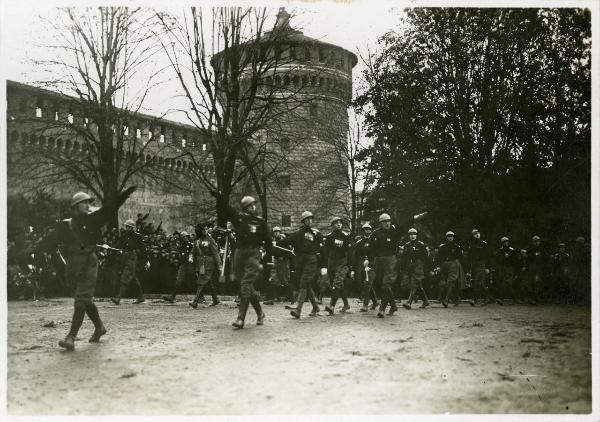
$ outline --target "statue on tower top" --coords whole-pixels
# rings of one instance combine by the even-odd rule
[[[278,29],[289,28],[289,25],[290,15],[285,9],[285,7],[280,7],[277,16],[275,25],[275,29]]]

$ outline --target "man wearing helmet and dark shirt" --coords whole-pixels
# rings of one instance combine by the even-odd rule
[[[417,231],[414,227],[408,230],[409,240],[404,246],[403,251],[403,261],[408,278],[411,290],[407,302],[402,306],[407,310],[411,309],[412,302],[416,294],[420,295],[423,301],[421,308],[429,307],[429,302],[426,294],[423,288],[422,283],[426,273],[431,265],[428,252],[423,242],[417,240]]]
[[[373,286],[375,278],[375,273],[371,263],[374,263],[371,247],[371,240],[372,228],[369,223],[364,223],[361,228],[362,232],[362,237],[358,240],[354,246],[352,273],[352,277],[356,276],[358,283],[362,285],[363,289],[362,291],[363,305],[359,312],[368,312],[369,301],[372,300],[372,305],[371,309],[375,309],[377,305],[377,298]]]
[[[344,283],[350,263],[349,250],[350,243],[349,236],[342,231],[342,219],[334,216],[331,220],[332,231],[325,239],[323,251],[324,253],[323,265],[326,265],[327,273],[331,287],[331,298],[330,305],[325,308],[330,315],[333,315],[338,297],[341,297],[344,305],[340,312],[344,313],[350,309],[345,289]]]
[[[132,282],[135,287],[137,298],[133,303],[139,304],[145,301],[143,291],[137,274],[138,266],[138,262],[145,262],[144,268],[147,269],[151,266],[147,256],[145,247],[143,243],[141,235],[135,231],[135,222],[130,219],[125,222],[125,230],[116,243],[116,248],[121,249],[123,254],[123,267],[120,279],[120,286],[116,297],[111,298],[111,301],[119,306],[121,299],[125,294]]]
[[[173,249],[171,251],[171,260],[177,267],[175,281],[171,295],[163,295],[162,299],[170,303],[175,303],[178,292],[185,281],[190,275],[194,273],[193,260],[193,244],[191,241],[190,235],[185,231],[181,231],[178,235],[172,242]]]
[[[438,255],[438,259],[442,276],[442,279],[446,289],[445,296],[442,300],[443,307],[448,307],[449,300],[453,292],[456,291],[456,296],[454,304],[457,307],[460,303],[460,290],[466,287],[466,279],[464,273],[462,261],[462,248],[454,240],[454,234],[451,230],[446,233],[446,242],[440,245]],[[472,305],[474,303],[468,302]]]
[[[391,218],[389,214],[384,213],[379,216],[380,227],[373,232],[369,255],[374,257],[374,266],[376,278],[381,280],[382,285],[381,290],[381,305],[377,317],[383,318],[387,305],[390,304],[390,310],[388,315],[393,315],[398,308],[395,302],[392,290],[397,277],[396,265],[397,261],[396,252],[404,230],[391,225]],[[427,212],[414,216],[413,220],[408,222],[410,224],[426,215]],[[365,264],[370,265],[367,261]],[[404,223],[404,227],[408,224]]]
[[[320,310],[317,304],[315,296],[310,284],[318,274],[318,265],[317,254],[320,250],[323,237],[317,229],[312,228],[313,214],[308,211],[304,211],[301,216],[301,225],[300,229],[290,235],[278,244],[283,247],[293,247],[295,254],[295,270],[299,285],[297,304],[296,309],[292,309],[290,313],[294,318],[299,319],[305,299],[308,297],[313,307],[310,316],[316,316]]]
[[[86,314],[93,322],[95,329],[88,342],[99,342],[101,336],[106,334],[106,330],[100,318],[97,308],[93,302],[93,295],[95,290],[98,272],[98,258],[96,254],[96,246],[101,237],[101,228],[108,223],[115,210],[119,208],[136,189],[133,185],[121,193],[114,205],[107,205],[93,211],[90,206],[93,201],[92,197],[83,192],[76,193],[71,200],[70,207],[72,218],[60,221],[55,231],[51,232],[38,246],[39,251],[56,250],[57,245],[62,245],[66,266],[65,275],[68,285],[75,286],[74,309],[70,330],[65,339],[59,342],[60,346],[70,351],[74,350],[74,342]]]
[[[498,289],[497,302],[498,304],[503,305],[503,298],[510,297],[515,304],[517,300],[514,287],[513,286],[517,270],[517,253],[514,248],[509,245],[509,238],[505,236],[501,238],[501,247],[496,251],[495,258],[495,278],[496,288]]]
[[[480,298],[484,304],[492,300],[487,284],[490,272],[490,263],[491,255],[487,242],[481,239],[481,235],[478,229],[472,229],[472,238],[467,246],[467,265],[466,272],[470,274],[474,305]]]
[[[236,210],[229,206],[227,210],[227,215],[235,229],[237,240],[233,261],[233,272],[236,281],[240,283],[240,304],[236,321],[232,325],[240,330],[244,327],[246,314],[250,303],[253,307],[257,316],[257,325],[263,325],[265,316],[260,303],[258,294],[254,287],[254,283],[260,277],[261,261],[261,246],[265,247],[267,255],[272,256],[272,243],[270,237],[270,231],[265,220],[257,214],[256,200],[250,196],[244,196],[241,201],[241,212]]]

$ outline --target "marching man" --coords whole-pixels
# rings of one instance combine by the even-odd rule
[[[241,201],[241,212],[228,206],[228,214],[237,235],[237,243],[233,260],[233,268],[235,280],[240,282],[240,303],[237,320],[231,325],[241,330],[244,326],[246,314],[250,303],[253,307],[257,316],[257,325],[263,325],[265,316],[260,304],[259,297],[254,287],[254,283],[260,275],[261,267],[260,261],[262,245],[266,248],[267,254],[271,255],[272,244],[270,238],[270,233],[266,221],[257,214],[256,200],[250,196],[244,196]]]
[[[316,316],[320,310],[317,304],[315,296],[310,284],[318,274],[318,264],[317,253],[319,252],[323,238],[320,232],[316,229],[312,228],[313,214],[308,211],[304,211],[301,216],[301,228],[278,243],[281,247],[287,247],[292,246],[296,255],[295,262],[295,269],[299,282],[299,288],[296,309],[292,309],[290,313],[294,318],[299,319],[305,299],[308,297],[313,307],[310,316]]]
[[[340,312],[344,313],[350,309],[345,290],[344,282],[350,265],[349,258],[349,237],[342,230],[342,219],[339,217],[332,217],[331,224],[333,231],[325,238],[324,251],[325,255],[324,260],[327,266],[326,270],[331,284],[331,298],[330,305],[324,308],[331,315],[333,315],[335,307],[338,297],[341,297],[344,305]]]
[[[115,210],[119,208],[136,189],[133,185],[121,193],[114,205],[106,205],[92,212],[91,205],[93,198],[85,192],[79,192],[73,195],[70,204],[71,218],[59,222],[55,231],[48,235],[38,247],[44,250],[55,250],[57,245],[62,244],[66,263],[65,275],[68,285],[75,285],[74,304],[74,311],[69,332],[64,340],[59,341],[60,346],[70,351],[74,350],[74,342],[86,314],[94,324],[95,330],[88,342],[98,342],[107,331],[99,315],[98,310],[92,300],[96,285],[98,270],[98,258],[96,254],[96,246],[101,238],[101,228],[108,223]]]
[[[139,304],[145,301],[140,281],[137,275],[137,269],[139,261],[145,262],[144,269],[150,268],[150,262],[148,261],[146,251],[140,234],[135,231],[135,222],[130,219],[125,222],[125,231],[119,239],[116,246],[123,251],[123,268],[120,279],[120,286],[116,297],[110,299],[115,305],[119,305],[121,299],[126,292],[131,283],[135,286],[137,294],[137,299],[132,303]]]

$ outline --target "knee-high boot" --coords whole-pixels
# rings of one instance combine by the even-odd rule
[[[116,297],[112,298],[111,299],[111,300],[114,304],[119,305],[120,303],[121,298],[126,294],[128,287],[128,285],[123,283],[121,283]]]
[[[444,299],[442,301],[443,306],[447,308],[448,306],[449,300],[454,288],[453,283],[449,281],[446,287],[446,291]]]
[[[263,325],[265,317],[265,315],[261,307],[260,301],[259,300],[257,296],[253,296],[250,298],[250,302],[256,313],[257,317],[257,325]]]
[[[307,296],[307,289],[300,289],[298,293],[297,302],[297,304],[296,308],[291,310],[290,313],[294,318],[299,319],[301,315],[302,308],[305,300]]]
[[[238,315],[237,320],[231,325],[241,330],[244,326],[245,319],[248,308],[250,302],[249,298],[242,297],[240,300],[240,304],[238,312]]]
[[[362,295],[363,301],[363,305],[360,311],[363,312],[367,312],[371,294],[371,290],[369,285],[363,287]]]
[[[411,305],[413,301],[415,293],[416,293],[416,288],[412,288],[409,295],[407,302],[404,304],[403,305],[404,308],[408,310],[411,309]]]
[[[376,309],[376,308],[378,304],[378,298],[375,290],[373,286],[371,286],[370,289],[370,297],[372,301],[372,305],[371,308],[372,310]]]
[[[312,306],[312,309],[308,316],[316,316],[320,309],[319,307],[313,291],[311,287],[308,287],[307,292],[307,297]]]
[[[193,301],[188,303],[188,305],[195,309],[196,309],[200,300],[200,298],[202,295],[203,290],[205,286],[200,286],[198,288],[194,298]]]
[[[420,308],[424,308],[430,305],[425,290],[422,288],[424,287],[419,287],[418,291],[423,301],[422,306],[421,304]]]
[[[325,310],[330,314],[328,315],[333,315],[336,303],[337,303],[338,297],[338,289],[334,288],[332,288],[331,293],[330,305],[325,307]]]
[[[101,336],[107,332],[100,318],[98,310],[95,304],[91,301],[85,304],[86,313],[90,319],[94,323],[95,330],[92,336],[90,337],[89,342],[94,343],[99,341]]]
[[[64,340],[59,341],[59,346],[63,347],[70,351],[74,350],[74,342],[80,328],[83,322],[86,312],[86,307],[84,302],[80,301],[76,301],[74,305],[74,311],[71,323],[70,331],[67,335]]]

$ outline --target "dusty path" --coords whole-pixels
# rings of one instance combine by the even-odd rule
[[[86,342],[94,327],[86,318],[74,353],[62,352],[56,342],[67,333],[73,304],[68,298],[37,302],[9,302],[8,307],[8,415],[198,414],[435,413],[589,413],[591,409],[591,309],[574,306],[502,306],[443,308],[400,310],[396,316],[377,319],[374,312],[359,314],[359,304],[353,300],[353,313],[318,317],[293,320],[280,304],[265,307],[267,318],[265,326],[255,327],[255,314],[250,310],[246,329],[237,332],[230,325],[237,311],[232,301],[214,308],[190,309],[184,301],[171,306],[157,301],[135,306],[128,302],[118,307],[109,302],[97,303],[109,332],[98,345]],[[57,322],[56,328],[42,327],[50,320]]]

